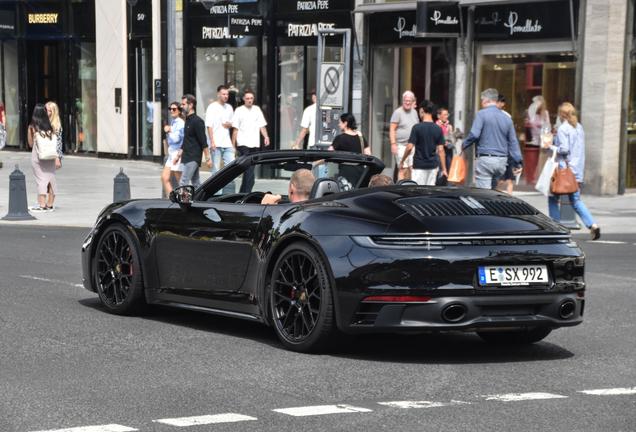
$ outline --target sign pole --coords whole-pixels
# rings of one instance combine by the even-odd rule
[[[339,131],[337,125],[340,115],[349,111],[349,104],[351,37],[351,29],[319,29],[318,34],[318,48],[316,94],[316,124],[315,145],[319,150],[328,148]],[[326,36],[342,35],[343,39],[342,44],[342,62],[325,62]]]

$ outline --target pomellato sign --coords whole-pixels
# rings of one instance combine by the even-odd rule
[[[511,4],[499,6],[489,6],[477,7],[475,11],[475,29],[476,37],[481,40],[494,39],[514,39],[518,40],[531,39],[548,39],[567,38],[571,37],[571,29],[569,24],[570,8],[569,1],[565,0],[542,2],[527,4]],[[578,16],[578,2],[575,2],[575,16]]]

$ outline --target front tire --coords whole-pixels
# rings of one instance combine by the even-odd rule
[[[534,328],[512,331],[491,331],[477,332],[477,335],[485,341],[491,343],[501,345],[529,344],[541,341],[550,334],[552,330],[546,327],[538,327]]]
[[[138,313],[144,309],[146,305],[144,297],[139,254],[135,239],[127,229],[121,224],[113,224],[106,229],[99,241],[93,261],[93,273],[97,290],[101,303],[109,313],[120,315],[132,315]]]
[[[338,333],[336,326],[331,283],[327,266],[316,248],[304,242],[290,244],[283,252],[275,264],[270,285],[270,313],[275,331],[282,342],[288,349],[299,352],[314,352],[321,351],[335,344]]]

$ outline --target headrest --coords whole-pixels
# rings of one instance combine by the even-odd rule
[[[398,185],[419,185],[414,180],[408,179],[401,179],[395,184]]]
[[[319,198],[328,195],[334,194],[340,192],[338,184],[334,179],[330,178],[318,178],[314,183],[310,194],[309,199]]]

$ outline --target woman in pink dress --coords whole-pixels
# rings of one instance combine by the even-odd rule
[[[34,110],[31,123],[28,129],[28,142],[32,150],[31,160],[34,174],[38,190],[37,204],[29,210],[35,212],[48,212],[53,211],[53,202],[57,191],[57,187],[55,177],[55,172],[59,163],[59,158],[50,160],[40,160],[38,155],[37,146],[37,134],[48,138],[56,136],[56,133],[50,122],[45,105],[41,104],[37,104]],[[49,195],[48,206],[46,198],[47,191]]]

